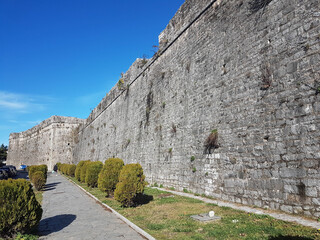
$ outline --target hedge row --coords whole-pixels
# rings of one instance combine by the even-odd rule
[[[42,215],[42,210],[41,206],[36,199],[30,183],[24,179],[19,179],[15,180],[11,179],[6,180],[0,180],[0,237],[10,237],[18,232],[23,233],[29,233],[33,230],[35,230],[38,225]]]
[[[115,199],[120,202],[124,206],[134,206],[137,202],[136,200],[143,194],[144,188],[146,184],[144,180],[145,180],[145,176],[143,174],[143,170],[140,164],[132,164],[124,165],[123,159],[115,158],[111,158],[106,160],[104,165],[98,161],[94,162],[88,161],[80,161],[77,165],[75,169],[75,176],[78,181],[85,183],[90,187],[98,187],[101,191],[105,192],[107,196],[114,194]],[[59,169],[63,173],[67,175],[68,174]]]
[[[75,164],[65,164],[57,163],[58,170],[62,172],[63,174],[73,177],[75,176],[76,166]]]

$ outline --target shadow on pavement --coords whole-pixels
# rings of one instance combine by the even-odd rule
[[[43,191],[47,191],[54,190],[55,189],[55,185],[56,186],[62,182],[56,182],[54,183],[46,184],[44,187]]]
[[[269,237],[269,240],[312,240],[314,239],[306,237],[292,236],[288,236],[278,235],[280,236],[273,237]]]
[[[61,214],[63,215],[59,215],[41,220],[39,224],[38,230],[38,234],[41,236],[45,236],[55,232],[57,232],[63,229],[69,225],[76,219],[76,215],[70,214]]]

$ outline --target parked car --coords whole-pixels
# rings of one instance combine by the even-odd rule
[[[0,171],[4,172],[7,177],[12,177],[13,173],[11,172],[10,168],[1,167],[0,170]]]
[[[17,174],[17,172],[14,166],[4,166],[0,168],[1,169],[6,171],[8,175],[8,177],[15,177]]]
[[[4,180],[8,179],[8,175],[6,171],[1,169],[0,170],[0,180]]]
[[[6,165],[6,167],[12,168],[16,171],[17,171],[15,166],[11,165]]]
[[[11,165],[6,165],[6,167],[8,167],[13,171],[15,176],[17,175],[17,171],[15,166]]]

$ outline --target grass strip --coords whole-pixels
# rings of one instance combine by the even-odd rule
[[[73,178],[67,177],[98,198],[102,202],[108,205],[141,228],[157,239],[179,239],[184,240],[193,239],[200,240],[219,239],[223,240],[227,239],[234,240],[242,239],[259,240],[277,240],[284,239],[311,240],[320,239],[320,231],[312,228],[293,223],[278,220],[266,215],[259,215],[245,212],[226,207],[219,207],[214,204],[208,204],[196,199],[174,195],[164,191],[147,187],[145,190],[146,199],[145,203],[133,208],[123,208],[118,202],[111,198],[106,198],[104,193],[97,188],[91,188]],[[222,220],[215,222],[203,223],[191,219],[190,216],[211,211],[215,211],[216,215],[221,216]]]

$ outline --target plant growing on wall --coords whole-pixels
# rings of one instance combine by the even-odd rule
[[[147,96],[146,103],[146,122],[148,125],[149,121],[149,120],[151,109],[153,105],[153,95],[152,91],[150,91]]]
[[[260,10],[260,9],[264,9],[272,0],[251,0],[253,1],[249,2],[249,10],[252,12],[250,13],[254,13]]]
[[[124,81],[121,77],[121,80],[120,78],[117,84],[117,86],[119,90],[123,90]]]
[[[121,73],[121,77],[118,82],[117,85],[117,86],[120,91],[128,89],[127,88],[124,84],[124,75],[125,74]]]
[[[207,138],[204,145],[205,147],[205,153],[211,154],[211,150],[213,150],[219,147],[218,142],[218,133],[217,129],[213,129],[210,134]]]
[[[140,66],[141,68],[148,62],[147,57],[145,54],[142,56],[142,58],[140,62]]]
[[[175,135],[177,131],[177,127],[173,122],[171,128],[171,132],[174,136]]]
[[[271,87],[272,81],[272,76],[270,68],[270,64],[268,63],[264,65],[261,68],[262,77],[261,75],[262,81],[262,85],[260,89],[261,90],[267,90]]]
[[[154,45],[152,46],[153,50],[152,50],[154,53],[153,57],[159,57],[160,56],[160,52],[159,47],[160,46]]]
[[[132,140],[128,139],[124,142],[123,147],[125,150],[129,145],[131,141]]]

